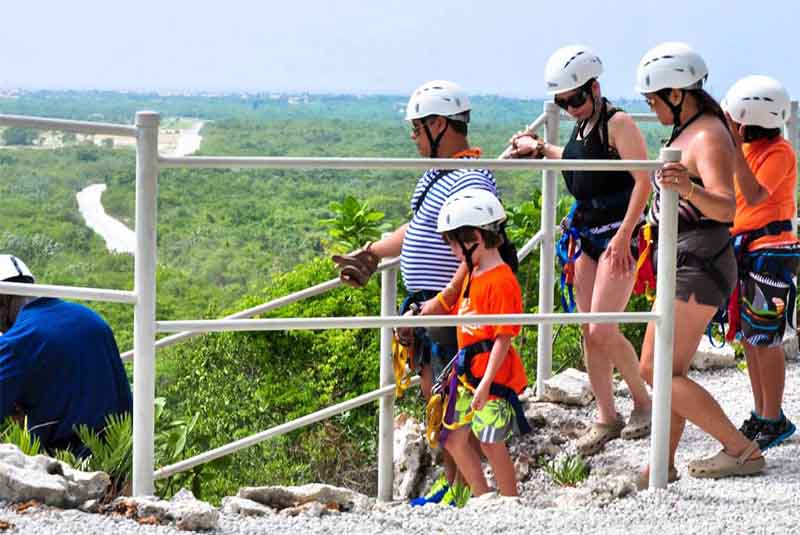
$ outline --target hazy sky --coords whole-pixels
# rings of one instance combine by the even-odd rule
[[[542,73],[547,57],[558,47],[579,41],[592,46],[607,66],[602,87],[608,96],[632,96],[636,65],[645,51],[664,40],[682,40],[694,46],[710,65],[710,89],[719,97],[738,77],[759,72],[782,80],[794,97],[800,97],[800,66],[797,33],[800,28],[800,0],[547,0],[476,1],[464,0],[249,0],[135,0],[124,2],[92,0],[5,1],[2,10],[3,28],[0,34],[0,88],[46,88],[223,91],[231,90],[396,93],[405,94],[427,79],[440,78],[456,80],[470,93],[542,97]]]

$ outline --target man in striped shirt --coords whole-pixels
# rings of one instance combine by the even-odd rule
[[[446,169],[432,168],[424,173],[418,181],[411,199],[412,219],[380,241],[369,243],[360,250],[335,260],[340,264],[342,281],[353,286],[363,286],[377,266],[377,259],[400,256],[402,277],[408,293],[399,312],[404,313],[414,304],[421,305],[446,287],[459,268],[459,262],[436,230],[439,211],[447,198],[457,192],[467,188],[480,188],[496,194],[496,182],[491,171],[478,169]],[[470,148],[467,136],[471,106],[468,97],[458,85],[448,81],[436,80],[422,85],[412,95],[408,103],[405,117],[411,124],[411,136],[421,157],[474,159],[480,156],[480,149]],[[414,360],[420,374],[422,394],[426,400],[430,397],[433,381],[458,350],[454,327],[423,329],[398,329],[402,343],[414,345]],[[455,476],[455,466],[447,455],[445,463],[447,479],[451,483]],[[348,270],[354,264],[357,271]],[[437,498],[442,499],[443,490]]]

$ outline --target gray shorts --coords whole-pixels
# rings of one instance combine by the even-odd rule
[[[737,278],[737,268],[735,256],[730,242],[731,238],[727,227],[721,225],[712,227],[685,231],[678,234],[677,251],[680,260],[682,253],[690,253],[696,258],[709,259],[719,255],[713,263],[718,275],[716,278],[706,270],[692,262],[688,264],[679,262],[676,273],[676,298],[687,303],[691,295],[695,295],[695,300],[700,304],[718,307],[727,303]]]

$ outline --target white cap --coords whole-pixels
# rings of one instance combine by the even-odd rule
[[[473,227],[489,229],[493,229],[507,218],[502,205],[494,194],[484,189],[468,188],[452,195],[444,203],[439,213],[437,225],[437,232],[441,233],[464,227]]]
[[[0,281],[8,281],[14,279],[20,279],[13,282],[26,282],[33,283],[35,280],[29,268],[18,258],[12,255],[6,254],[0,254]]]
[[[780,82],[770,77],[761,75],[751,75],[737,81],[729,90],[721,104],[723,109],[730,114],[732,119],[738,123],[745,125],[754,125],[769,129],[782,127],[788,118],[790,111],[790,97],[787,91]]]
[[[637,70],[637,82],[634,90],[640,93],[652,93],[666,88],[685,89],[699,89],[708,74],[708,69],[702,57],[687,44],[678,42],[663,43],[648,51],[641,60]]]
[[[407,105],[405,119],[409,121],[435,115],[441,116],[467,123],[469,119],[468,113],[471,109],[470,101],[466,93],[455,83],[443,80],[434,80],[423,84],[412,93]]]
[[[545,67],[544,78],[547,93],[551,95],[571,90],[580,87],[588,81],[599,76],[603,73],[603,65],[599,57],[593,53],[589,47],[582,45],[570,45],[559,49],[551,55]]]

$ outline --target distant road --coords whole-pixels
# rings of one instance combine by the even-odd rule
[[[87,225],[104,239],[108,250],[113,252],[134,254],[136,245],[135,233],[124,224],[110,216],[106,213],[101,200],[102,194],[106,189],[106,184],[99,183],[88,186],[76,194],[80,211]],[[202,139],[199,132],[204,125],[204,121],[195,121],[189,129],[181,130],[174,150],[167,153],[172,156],[184,156],[192,154],[199,149]]]
[[[80,211],[87,225],[105,240],[107,248],[113,252],[134,254],[136,241],[134,232],[121,222],[113,218],[106,213],[101,201],[102,194],[106,189],[106,184],[101,183],[88,186],[76,194]]]

